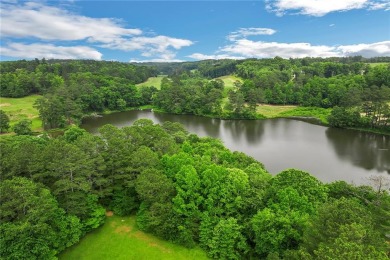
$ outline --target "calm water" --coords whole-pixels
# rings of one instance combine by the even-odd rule
[[[152,119],[156,123],[167,121],[180,122],[191,132],[201,136],[209,136],[221,139],[229,149],[243,152],[253,157],[264,164],[269,171],[274,174],[288,168],[295,168],[305,170],[325,182],[330,182],[336,180],[343,180],[357,184],[367,183],[367,177],[374,175],[390,175],[390,136],[377,135],[350,130],[330,128],[290,119],[248,120],[222,120],[186,115],[175,115],[143,111],[127,111],[108,115],[98,118],[90,118],[84,121],[83,128],[92,133],[98,133],[98,128],[106,124],[111,124],[118,127],[129,126],[136,120],[142,118]]]

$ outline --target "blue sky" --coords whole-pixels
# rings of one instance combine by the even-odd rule
[[[285,58],[296,57],[321,57],[361,55],[365,57],[382,56],[390,56],[390,0],[283,0],[237,1],[95,1],[90,0],[78,1],[31,1],[1,0],[1,22],[0,27],[1,37],[0,56],[1,60],[9,60],[43,58],[112,60],[123,61],[192,61],[205,59],[242,58],[271,58],[277,56]]]

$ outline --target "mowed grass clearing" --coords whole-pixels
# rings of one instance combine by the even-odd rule
[[[390,65],[390,63],[386,62],[380,62],[376,63],[367,63],[369,66],[374,67],[381,65]]]
[[[234,84],[236,81],[242,82],[242,79],[237,77],[233,75],[226,75],[228,76],[224,76],[216,78],[217,79],[221,79],[224,83],[225,90],[229,90],[234,88],[235,87]]]
[[[241,81],[243,80],[233,75],[229,75],[225,76],[222,76],[214,79],[219,79],[223,81],[224,83],[224,94],[223,92],[224,97],[222,101],[222,106],[224,106],[227,104],[228,100],[228,92],[233,89],[235,88],[235,87],[234,83],[237,81],[243,82]]]
[[[145,87],[149,87],[153,86],[157,88],[157,89],[161,89],[161,82],[164,77],[166,77],[166,75],[160,75],[156,77],[150,77],[146,82],[140,83],[136,85],[139,88]]]
[[[293,110],[298,106],[290,105],[275,105],[261,104],[257,106],[257,113],[259,113],[263,115],[268,118],[272,118],[279,117],[281,113],[282,113]]]
[[[27,97],[19,98],[10,98],[0,97],[0,109],[4,111],[8,115],[10,119],[10,125],[12,126],[19,121],[23,119],[28,119],[32,121],[32,130],[37,131],[42,130],[42,122],[39,117],[39,114],[37,109],[33,107],[33,105],[37,99],[41,97],[40,95],[32,95]]]
[[[135,216],[126,217],[112,216],[106,218],[106,223],[101,227],[88,234],[77,244],[69,248],[59,255],[59,259],[64,260],[106,260],[110,259],[123,260],[133,259],[142,260],[175,260],[208,259],[205,252],[199,248],[189,249],[160,239],[152,235],[143,232],[137,229],[136,224]]]

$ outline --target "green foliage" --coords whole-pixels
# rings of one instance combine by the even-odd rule
[[[0,110],[0,133],[2,133],[7,132],[10,127],[9,123],[10,121],[10,120],[7,114],[2,110]]]
[[[274,259],[329,259],[335,257],[357,257],[361,255],[381,259],[387,251],[386,238],[389,229],[390,195],[384,190],[385,182],[374,179],[376,190],[367,186],[357,187],[341,182],[324,185],[308,173],[293,169],[286,170],[273,177],[265,170],[263,165],[252,158],[240,152],[232,152],[225,148],[220,140],[189,135],[181,124],[167,122],[160,126],[147,119],[139,119],[132,126],[119,129],[110,125],[102,127],[99,135],[94,136],[79,128],[72,127],[65,131],[64,136],[53,139],[29,136],[12,136],[0,142],[0,169],[1,179],[0,229],[3,238],[2,254],[13,258],[23,258],[21,252],[29,249],[30,258],[52,258],[59,252],[77,241],[80,236],[104,224],[106,208],[118,215],[136,214],[138,228],[164,239],[190,247],[202,246],[210,257],[224,259],[261,258]]]
[[[31,125],[31,120],[25,119],[23,119],[17,123],[12,127],[13,131],[18,135],[30,135],[32,134]]]
[[[357,200],[342,198],[341,199],[327,202],[320,208],[317,216],[313,218],[305,233],[303,245],[310,254],[317,254],[322,251],[329,255],[333,250],[335,254],[342,255],[360,253],[364,251],[370,254],[381,255],[386,252],[387,248],[386,242],[380,238],[380,233],[375,229],[371,213],[363,206],[359,204]],[[340,244],[348,245],[348,249],[340,250]],[[377,252],[371,252],[374,247]]]
[[[355,109],[348,109],[340,107],[334,107],[332,111],[328,118],[328,121],[331,126],[336,127],[344,128],[347,127],[355,127],[360,125],[361,123],[361,119],[359,111]]]
[[[159,171],[155,169],[149,169],[142,172],[138,177],[136,181],[136,190],[138,195],[142,201],[150,205],[157,202],[162,203],[170,200],[175,196],[175,191],[173,183],[166,175]]]
[[[208,249],[208,254],[211,258],[222,259],[242,259],[242,256],[246,254],[249,250],[249,246],[247,245],[245,237],[241,234],[242,227],[237,222],[236,218],[229,218],[225,220],[222,218],[210,233],[211,237],[209,238],[207,244],[203,245]]]
[[[317,259],[325,259],[329,260],[334,259],[357,259],[384,260],[388,258],[386,251],[378,249],[374,245],[365,243],[366,237],[370,231],[369,231],[362,225],[353,223],[349,225],[345,225],[340,227],[340,232],[339,236],[330,243],[320,243],[318,250],[313,251]]]
[[[136,194],[134,188],[128,188],[124,187],[124,188],[116,190],[114,190],[112,197],[112,203],[111,201],[110,207],[113,211],[116,214],[120,216],[127,216],[133,213],[139,206],[139,202],[136,196]]]
[[[274,201],[274,194],[280,190],[288,188],[292,188],[296,190],[301,196],[307,196],[308,202],[315,204],[319,204],[325,202],[327,199],[327,188],[317,179],[308,173],[300,170],[292,169],[288,169],[278,174],[273,178],[271,180],[271,188],[270,186],[268,197],[270,201]]]
[[[52,259],[59,252],[78,241],[81,234],[80,230],[81,226],[79,220],[75,217],[66,215],[63,209],[59,208],[55,198],[51,195],[49,190],[33,182],[23,178],[14,178],[0,183],[0,189],[1,193],[0,202],[0,233],[2,238],[0,241],[0,255],[2,259]]]
[[[390,123],[389,90],[390,68],[387,63],[370,66],[362,62],[365,58],[322,58],[284,59],[276,57],[272,59],[224,60],[177,63],[156,63],[143,66],[117,62],[38,60],[0,63],[3,72],[1,76],[2,85],[1,89],[4,96],[13,97],[20,97],[32,94],[40,94],[44,96],[35,103],[44,129],[61,128],[74,124],[79,125],[83,116],[108,110],[113,111],[121,111],[145,105],[176,114],[192,114],[231,119],[261,119],[266,118],[258,107],[260,103],[275,105],[297,105],[301,107],[282,112],[278,116],[318,118],[322,123],[327,124],[329,118],[331,126],[369,128],[384,132],[388,129]],[[169,76],[157,77],[157,70]],[[156,79],[155,84],[151,81],[143,82],[152,77]],[[180,134],[174,138],[184,140]],[[33,128],[37,128],[37,119]],[[133,84],[142,83],[137,87]],[[333,107],[335,111],[330,116]],[[232,83],[233,78],[238,80]]]
[[[84,135],[87,134],[87,131],[76,126],[73,126],[71,127],[65,131],[63,136],[66,141],[70,143],[76,141],[79,137]]]
[[[294,188],[290,187],[278,191],[274,200],[275,202],[270,202],[268,207],[260,211],[252,218],[251,222],[255,237],[254,241],[256,245],[255,248],[256,252],[262,256],[266,256],[270,253],[278,253],[279,255],[283,255],[284,251],[290,249],[296,249],[302,240],[302,235],[311,213],[313,215],[313,207],[309,201],[307,196],[301,195]]]
[[[208,81],[198,78],[175,77],[171,82],[167,80],[162,82],[161,90],[156,95],[154,104],[168,112],[179,114],[182,113],[186,114],[205,115],[210,115],[219,116],[221,112],[222,92],[224,87],[223,81],[219,80]]]

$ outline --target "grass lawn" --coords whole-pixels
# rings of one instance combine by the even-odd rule
[[[69,248],[59,255],[59,259],[64,260],[71,260],[75,259],[82,260],[103,260],[114,259],[118,260],[122,259],[153,260],[159,260],[170,259],[174,260],[207,259],[205,252],[198,248],[190,249],[162,240],[152,235],[143,232],[137,229],[134,216],[126,217],[113,216],[107,217],[106,222],[103,226],[88,234],[77,244]]]
[[[216,79],[221,79],[224,83],[225,89],[229,90],[233,88],[234,88],[234,83],[237,81],[243,82],[241,81],[243,80],[237,77],[232,75],[228,75],[226,76],[219,77]]]
[[[324,109],[326,108],[310,107],[297,107],[290,110],[282,112],[277,116],[280,117],[310,117],[319,119],[322,123],[327,124],[328,122],[327,118],[331,113],[332,109],[330,108]]]
[[[243,80],[235,76],[231,75],[226,75],[228,76],[224,76],[216,78],[217,79],[221,79],[224,83],[224,94],[223,92],[224,97],[222,101],[222,106],[224,106],[226,105],[228,101],[228,97],[227,97],[229,90],[235,88],[234,83],[237,81],[243,82],[241,81]]]
[[[39,118],[38,110],[33,107],[34,102],[41,96],[37,95],[26,96],[28,97],[18,98],[8,98],[0,97],[0,109],[4,111],[8,115],[10,119],[10,125],[12,126],[19,121],[23,119],[30,119],[32,122],[32,130],[37,131],[42,130],[42,122]]]
[[[288,105],[274,105],[262,104],[257,106],[257,112],[263,115],[268,118],[272,118],[280,116],[281,113],[285,112],[290,111],[296,108],[298,106]]]
[[[376,63],[367,63],[369,66],[374,67],[381,65],[389,65],[389,63],[387,62],[380,62]]]
[[[161,82],[164,77],[166,77],[166,75],[160,75],[156,77],[151,77],[145,82],[138,84],[137,83],[137,87],[148,87],[153,86],[160,90],[161,86]]]

